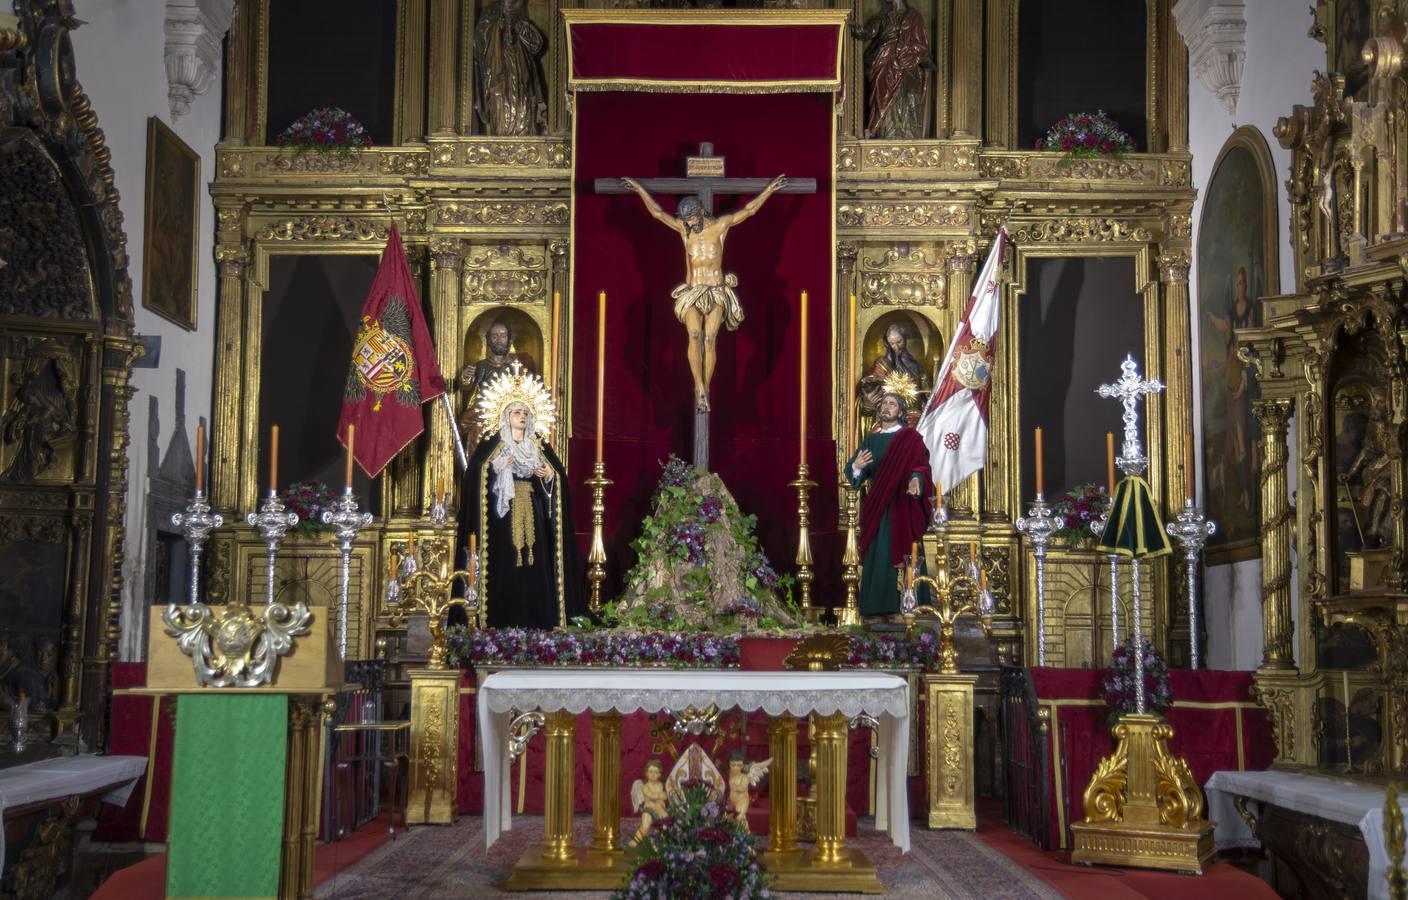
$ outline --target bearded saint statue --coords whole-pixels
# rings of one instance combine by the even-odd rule
[[[539,59],[545,47],[545,36],[526,15],[526,0],[494,0],[484,11],[475,29],[474,47],[475,83],[475,110],[487,136],[524,136],[542,134],[546,127],[546,109],[544,79]]]
[[[860,26],[850,25],[851,36],[868,42],[863,56],[868,86],[868,113],[864,137],[896,140],[923,139],[928,135],[931,72],[937,68],[930,55],[929,41],[922,14],[903,0],[887,0],[885,9]]]

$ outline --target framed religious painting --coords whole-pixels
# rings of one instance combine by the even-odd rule
[[[1277,293],[1279,286],[1274,168],[1265,139],[1257,129],[1247,126],[1236,130],[1218,155],[1203,201],[1197,244],[1198,367],[1201,378],[1204,498],[1208,515],[1219,526],[1206,551],[1211,565],[1253,558],[1259,555],[1260,493],[1259,431],[1251,409],[1259,391],[1255,379],[1237,357],[1236,330],[1261,326],[1260,297]]]
[[[195,330],[197,322],[200,157],[157,117],[148,118],[143,261],[142,305],[146,308],[188,330]]]

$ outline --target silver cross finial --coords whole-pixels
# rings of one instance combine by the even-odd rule
[[[1121,376],[1114,385],[1101,385],[1096,392],[1100,397],[1119,399],[1123,405],[1124,442],[1121,456],[1116,459],[1120,469],[1126,475],[1141,475],[1148,466],[1148,458],[1144,455],[1139,438],[1137,404],[1141,397],[1163,391],[1165,386],[1157,379],[1143,380],[1139,377],[1137,366],[1132,355],[1128,355],[1121,365]]]

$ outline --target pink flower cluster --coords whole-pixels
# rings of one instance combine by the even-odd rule
[[[1109,156],[1118,160],[1128,153],[1134,152],[1135,146],[1131,137],[1100,110],[1097,114],[1081,113],[1069,115],[1053,125],[1044,138],[1036,140],[1035,149],[1040,150],[1058,151],[1064,152],[1063,163],[1075,158]]]
[[[356,148],[371,147],[372,141],[364,126],[359,120],[340,108],[319,108],[308,113],[296,120],[277,136],[277,143],[281,146],[292,146],[297,154],[311,149],[319,152],[336,152],[345,154]]]

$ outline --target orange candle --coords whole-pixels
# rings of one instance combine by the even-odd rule
[[[469,536],[467,567],[466,566],[469,576],[469,581],[472,585],[477,579],[476,541],[477,535],[471,532]]]
[[[944,507],[944,496],[941,482],[937,481],[935,483],[935,490],[936,506],[941,509]]]
[[[443,474],[438,477],[437,485],[436,498],[437,502],[443,503],[446,495],[445,482],[445,478]]]
[[[270,491],[271,495],[277,493],[277,486],[278,480],[277,476],[279,443],[279,425],[273,425],[271,431],[270,460]]]
[[[1185,496],[1190,504],[1194,501],[1196,492],[1195,471],[1195,461],[1193,435],[1190,433],[1185,436],[1185,465],[1184,469],[1185,485]]]
[[[804,465],[806,461],[807,384],[808,316],[808,291],[802,290],[801,297],[799,359],[800,403],[799,442],[799,465]]]
[[[857,311],[857,299],[855,294],[851,294],[849,298],[847,351],[848,355],[847,386],[847,429],[845,440],[848,445],[855,434],[854,417],[855,402],[851,397],[851,392],[855,390],[857,382],[856,377],[856,370],[857,360],[860,350],[856,345]]]
[[[1115,442],[1113,432],[1107,432],[1107,481],[1109,494],[1112,498],[1116,488],[1115,465]]]
[[[195,466],[195,490],[198,495],[203,492],[204,484],[204,448],[205,440],[204,423],[199,423],[197,428],[196,439]]]
[[[1035,432],[1035,487],[1037,495],[1041,496],[1044,492],[1044,465],[1043,452],[1042,427],[1036,427]]]
[[[976,543],[970,542],[968,547],[969,551],[969,560],[970,564],[975,563],[977,555],[976,548]]]
[[[549,395],[555,398],[556,362],[558,355],[558,338],[560,303],[561,295],[559,291],[553,291],[550,325],[550,344],[546,356],[545,363],[546,385]]]
[[[347,430],[346,458],[345,463],[345,486],[350,489],[353,484],[353,467],[355,435],[355,424],[349,424]]]
[[[406,549],[407,558],[414,558],[415,554],[415,534],[413,532],[408,534]]]
[[[597,375],[598,385],[596,411],[596,463],[604,463],[604,371],[606,315],[606,291],[599,291],[598,327],[598,346]]]

